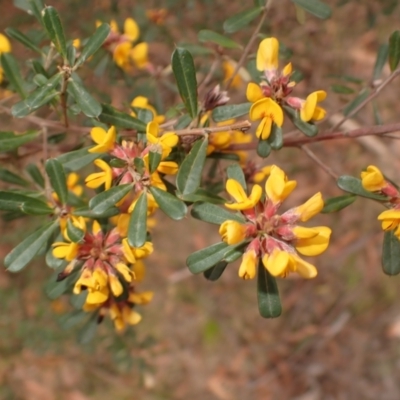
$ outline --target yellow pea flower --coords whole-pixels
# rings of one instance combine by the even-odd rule
[[[400,210],[392,209],[388,210],[384,210],[378,217],[378,220],[382,221],[382,229],[386,231],[395,229],[396,228],[400,225]],[[398,236],[397,232],[395,232],[396,236]]]
[[[257,183],[261,182],[270,175],[271,170],[272,166],[271,165],[267,165],[269,166],[266,166],[257,171],[252,178],[255,183]]]
[[[89,175],[85,180],[86,186],[93,189],[97,188],[103,184],[105,185],[105,189],[107,190],[111,188],[112,180],[112,170],[110,166],[104,161],[100,159],[96,159],[94,162],[94,165],[100,168],[103,172],[94,173]]]
[[[293,212],[299,215],[299,220],[303,222],[307,221],[317,214],[320,213],[324,206],[324,203],[321,192],[318,192],[303,204],[295,208]]]
[[[162,159],[164,159],[169,155],[173,148],[177,145],[179,141],[179,137],[173,132],[168,132],[160,136],[159,135],[160,132],[158,122],[152,121],[147,124],[146,131],[146,138],[148,142],[155,146],[159,147],[162,153]]]
[[[129,56],[139,69],[144,69],[148,64],[148,43],[144,42],[138,44],[131,49],[129,53]]]
[[[331,229],[324,226],[308,228],[300,228],[304,231],[302,237],[299,235],[297,240],[295,244],[296,250],[301,254],[307,256],[315,256],[320,254],[324,252],[328,247],[331,233]],[[308,234],[314,236],[304,237],[307,235],[304,235],[306,229],[308,229]],[[296,234],[296,227],[293,232]]]
[[[367,167],[366,171],[362,171],[361,174],[362,186],[367,190],[372,192],[379,191],[385,187],[387,183],[382,173],[376,166],[371,165]]]
[[[100,127],[96,127],[92,128],[90,134],[92,139],[97,145],[89,149],[88,152],[93,153],[100,153],[107,152],[113,149],[115,144],[116,138],[116,130],[114,126],[112,126],[106,131]]]
[[[148,99],[146,97],[142,96],[138,96],[133,99],[131,103],[131,107],[134,107],[146,109],[152,112],[153,116],[153,120],[158,124],[162,124],[165,120],[165,116],[161,115],[158,115],[156,109],[150,104]],[[136,118],[136,114],[133,112],[130,114]]]
[[[280,168],[275,165],[271,166],[270,174],[265,185],[265,190],[268,198],[276,205],[282,203],[286,198],[294,189],[298,183],[295,181],[289,181],[286,175]]]
[[[258,257],[255,251],[256,250],[250,249],[244,253],[242,259],[238,274],[240,278],[247,280],[248,279],[252,279],[255,277],[256,273],[256,269],[258,261]]]
[[[222,61],[222,66],[224,74],[224,82],[226,82],[230,80],[234,73],[236,68],[236,62],[230,59],[229,59]],[[243,81],[239,73],[236,73],[236,74],[232,81],[230,86],[233,88],[238,88],[242,86],[243,82]]]
[[[7,37],[3,34],[0,33],[0,54],[4,53],[8,53],[11,52],[11,44]]]
[[[219,234],[221,235],[223,241],[229,245],[233,245],[239,243],[245,239],[246,235],[246,227],[242,224],[236,221],[232,220],[228,220],[223,222],[220,226],[219,230]]]
[[[260,42],[259,47],[257,52],[256,63],[257,70],[261,71],[268,70],[277,70],[279,63],[278,55],[279,57],[279,43],[277,39],[273,37],[264,39]]]
[[[135,20],[131,18],[127,18],[124,22],[124,36],[128,38],[130,41],[134,42],[138,39],[140,34],[140,30],[138,25]]]
[[[307,96],[306,100],[302,103],[300,111],[300,117],[303,121],[307,122],[311,120],[318,121],[323,119],[326,114],[326,110],[318,106],[317,103],[323,101],[327,95],[325,91],[321,90],[320,91],[316,91]]]
[[[226,189],[229,194],[233,197],[236,202],[232,204],[228,203],[224,203],[226,207],[233,210],[246,210],[252,208],[257,204],[261,197],[262,193],[262,188],[258,185],[254,185],[251,192],[250,196],[248,196],[243,188],[240,183],[233,179],[228,179],[226,183]]]
[[[261,121],[257,128],[256,133],[257,138],[264,140],[268,139],[270,135],[272,127],[272,123],[274,123],[279,127],[283,126],[283,121],[284,117],[282,109],[273,99],[269,98],[264,98],[257,101],[251,106],[249,114],[251,121],[261,120]]]
[[[260,86],[252,82],[250,82],[247,87],[246,92],[246,97],[250,103],[251,102],[254,103],[264,98],[265,97],[262,90]]]
[[[262,261],[264,266],[272,276],[279,277],[286,277],[289,271],[289,267],[291,259],[288,253],[279,249],[275,249],[271,254],[265,254],[262,259]]]

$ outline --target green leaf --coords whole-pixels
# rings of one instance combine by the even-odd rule
[[[315,16],[321,19],[327,19],[331,17],[332,12],[330,7],[326,4],[318,0],[290,0],[294,3],[302,8],[306,11]]]
[[[189,126],[189,125],[192,120],[191,118],[188,114],[184,114],[179,118],[175,127],[175,129],[183,129]]]
[[[43,203],[42,201],[23,194],[7,191],[0,191],[0,210],[7,211],[20,211],[24,203],[30,202],[33,207],[37,202]]]
[[[284,110],[294,125],[307,136],[310,137],[316,136],[318,132],[318,127],[315,125],[311,123],[305,122],[300,118],[299,113],[295,110],[288,106],[283,106]]]
[[[70,43],[67,47],[67,57],[68,65],[71,66],[75,64],[75,62],[77,55],[77,51],[75,47],[74,47],[72,43]]]
[[[382,265],[384,273],[391,276],[398,275],[400,272],[400,242],[393,231],[387,231],[384,233],[384,237],[382,255]]]
[[[77,243],[81,242],[84,237],[85,233],[83,230],[75,226],[72,222],[70,218],[68,218],[67,223],[67,233],[69,238],[72,242]]]
[[[187,258],[186,263],[190,271],[194,274],[198,274],[203,272],[212,267],[222,260],[225,254],[231,247],[224,242],[219,243],[215,244],[208,247],[200,250],[193,253]]]
[[[274,150],[278,150],[282,148],[283,146],[283,135],[282,128],[276,125],[277,124],[272,124],[271,132],[269,137],[268,138],[268,142],[272,149]]]
[[[207,280],[214,281],[218,280],[222,275],[225,270],[228,263],[225,261],[220,261],[213,267],[212,267],[204,272],[204,276]]]
[[[235,261],[243,255],[244,251],[242,243],[241,244],[233,246],[224,256],[224,261],[230,263]],[[248,244],[248,241],[244,241],[245,246],[249,245]]]
[[[89,206],[95,214],[101,214],[105,212],[110,208],[114,206],[125,196],[133,189],[134,184],[125,184],[123,185],[115,186],[98,194],[92,198],[89,202]]]
[[[28,164],[25,169],[26,169],[27,172],[32,179],[39,187],[44,188],[45,184],[44,178],[41,172],[38,167],[34,164]]]
[[[180,167],[176,178],[176,182],[177,188],[180,194],[186,195],[195,192],[198,187],[200,186],[203,169],[206,157],[207,148],[208,144],[208,140],[206,137],[205,139],[196,141],[189,153],[185,158],[182,163]]]
[[[58,226],[58,221],[52,221],[31,234],[14,248],[4,259],[4,264],[9,272],[17,272],[23,269],[36,255],[39,251],[48,241]]]
[[[281,315],[282,309],[277,285],[276,280],[266,269],[261,261],[259,261],[258,270],[257,288],[258,300],[258,304],[260,315],[265,318],[275,318]]]
[[[40,54],[42,54],[42,50],[34,44],[29,37],[23,34],[23,33],[16,29],[12,27],[9,27],[5,29],[6,34],[11,38],[16,40],[23,44],[26,47]]]
[[[242,48],[242,46],[231,39],[224,36],[220,34],[210,30],[201,30],[198,34],[198,40],[201,42],[211,42],[216,44],[222,47],[232,49]]]
[[[389,46],[389,45],[385,43],[380,45],[377,54],[377,56],[373,72],[373,76],[372,80],[374,81],[378,80],[381,76],[382,71],[384,66],[385,65],[388,58]]]
[[[60,72],[48,80],[46,84],[38,88],[28,95],[28,97],[24,100],[15,104],[11,110],[13,116],[19,118],[24,117],[36,110],[42,106],[48,103],[55,97],[60,93],[53,90],[59,85],[63,76]]]
[[[22,178],[21,176],[14,173],[10,171],[5,168],[0,167],[0,180],[4,182],[21,186],[25,186],[29,185],[29,182]]]
[[[198,105],[196,72],[192,56],[188,50],[181,48],[176,48],[173,53],[171,62],[173,71],[177,84],[180,96],[182,99],[186,109],[189,114],[193,119],[197,117]]]
[[[77,337],[78,343],[82,345],[87,344],[92,341],[96,333],[98,325],[98,312],[94,312],[90,317],[89,319],[82,327],[79,331]]]
[[[14,150],[23,145],[36,139],[38,133],[37,131],[31,132],[33,131],[29,131],[25,134],[21,135],[16,135],[12,132],[0,132],[0,152],[6,152]]]
[[[58,298],[65,293],[69,292],[72,288],[74,284],[77,279],[77,274],[80,268],[77,268],[73,271],[65,278],[60,281],[59,278],[59,274],[63,272],[64,267],[60,267],[52,274],[50,278],[46,283],[44,289],[45,293],[49,299],[53,300]]]
[[[363,188],[361,180],[352,176],[343,175],[338,178],[337,184],[339,188],[347,192],[360,196],[380,201],[386,201],[388,197],[370,192]]]
[[[226,173],[227,171],[227,176],[229,179],[233,179],[238,182],[242,186],[245,191],[247,191],[247,186],[244,173],[242,169],[239,164],[232,164],[227,168]]]
[[[198,188],[195,192],[190,194],[184,195],[177,194],[180,199],[186,202],[192,203],[199,202],[206,202],[216,204],[222,204],[226,202],[226,199],[223,198],[219,196],[214,193],[207,190],[206,189]]]
[[[119,208],[115,207],[111,207],[101,213],[97,213],[87,207],[83,207],[75,209],[74,208],[73,215],[76,216],[82,216],[82,217],[95,219],[102,218],[109,218],[117,215],[121,213],[120,212]]]
[[[248,25],[263,12],[264,7],[256,7],[234,15],[226,20],[223,24],[223,28],[225,32],[229,33],[233,33],[238,31]]]
[[[26,201],[21,205],[21,209],[25,214],[34,215],[49,215],[54,213],[54,209],[50,207],[47,203],[38,199],[28,198],[30,199]]]
[[[41,12],[44,7],[44,1],[42,0],[14,0],[13,2],[15,7],[19,8],[25,11],[30,15],[34,15],[42,24],[42,17]]]
[[[336,93],[341,94],[350,94],[354,93],[354,89],[353,89],[349,87],[344,85],[334,84],[332,85],[331,86],[331,90]]]
[[[360,91],[360,92],[350,103],[346,105],[343,110],[343,114],[346,116],[348,115],[366,99],[369,95],[369,88],[365,88]]]
[[[100,103],[96,101],[82,85],[71,77],[68,81],[68,91],[74,99],[81,110],[86,116],[91,117],[98,117],[102,111],[102,107]]]
[[[88,40],[81,52],[81,53],[74,66],[74,69],[77,69],[81,65],[99,49],[104,42],[108,36],[110,31],[110,26],[104,23],[98,27],[92,36]]]
[[[61,316],[58,321],[61,327],[65,330],[73,328],[75,326],[83,321],[87,316],[87,312],[85,312],[81,310],[77,310],[61,315]]]
[[[353,194],[349,194],[351,195],[346,195],[335,197],[325,200],[324,204],[324,208],[321,211],[321,213],[330,213],[339,211],[350,205],[356,200],[357,196]]]
[[[53,247],[50,247],[46,253],[45,260],[47,266],[53,269],[59,269],[63,270],[64,268],[67,264],[67,262],[63,259],[56,258],[53,254]],[[60,234],[57,239],[63,240]],[[60,240],[55,240],[58,241]]]
[[[61,163],[56,159],[48,159],[45,164],[45,168],[46,172],[49,177],[51,185],[53,189],[57,195],[62,205],[66,204],[68,199],[68,190],[66,180],[66,175],[63,167]]]
[[[179,220],[185,217],[187,211],[187,207],[185,203],[171,194],[156,187],[150,186],[149,190],[162,211],[166,214],[171,218],[175,220]]]
[[[26,98],[26,92],[24,88],[24,82],[21,75],[18,63],[12,54],[8,53],[3,53],[0,57],[3,70],[5,75],[15,90],[22,98]]]
[[[272,150],[272,149],[268,141],[269,140],[259,140],[256,151],[259,156],[263,158],[267,158],[271,152]]]
[[[113,107],[106,104],[102,104],[102,111],[99,117],[100,121],[110,125],[113,125],[117,127],[128,129],[132,129],[136,130],[140,132],[146,132],[146,124],[138,119],[126,113],[121,112],[117,110]]]
[[[214,224],[220,225],[227,220],[232,220],[236,221],[240,223],[245,223],[244,217],[240,214],[235,214],[213,204],[207,203],[196,203],[191,210],[191,215],[195,218],[207,222]]]
[[[180,42],[177,47],[183,48],[189,51],[194,56],[204,56],[208,55],[213,54],[213,51],[209,48],[195,44],[189,43]]]
[[[136,203],[130,218],[128,232],[128,241],[130,245],[137,248],[141,247],[145,244],[147,235],[147,194],[144,190],[139,197]]]
[[[65,60],[67,57],[67,51],[66,42],[63,29],[59,15],[55,8],[51,6],[47,6],[49,7],[45,7],[42,13],[43,19],[43,23],[49,37],[55,46],[57,50],[62,56]]]
[[[158,152],[149,151],[149,169],[151,174],[156,171],[161,161],[161,159],[162,155]]]
[[[212,112],[212,119],[217,122],[220,122],[239,117],[248,114],[252,103],[248,103],[244,103],[235,105],[226,105],[215,108]]]
[[[99,153],[89,153],[87,150],[94,146],[90,146],[77,150],[71,152],[65,153],[56,158],[63,166],[65,170],[70,172],[72,171],[76,171],[84,167],[92,162],[99,157]]]
[[[389,39],[389,46],[388,53],[389,65],[392,72],[396,69],[399,63],[400,59],[400,30],[395,30],[397,31],[393,32]]]

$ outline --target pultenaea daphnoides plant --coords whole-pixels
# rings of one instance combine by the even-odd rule
[[[172,58],[165,67],[152,60],[146,29],[168,29],[168,9],[147,10],[145,23],[129,16],[123,20],[93,20],[90,37],[67,37],[57,8],[43,4],[42,0],[14,3],[35,18],[38,35],[32,37],[12,27],[0,35],[1,71],[1,111],[36,127],[25,132],[0,132],[0,150],[4,164],[0,171],[4,190],[0,191],[0,210],[5,221],[36,216],[40,223],[38,228],[26,236],[3,260],[9,272],[19,272],[40,255],[54,272],[45,291],[52,300],[69,295],[80,309],[71,311],[77,324],[86,319],[86,329],[89,333],[105,318],[110,318],[117,331],[124,331],[144,318],[141,306],[150,302],[158,289],[144,290],[140,286],[146,278],[146,260],[158,247],[153,244],[151,232],[161,212],[184,224],[189,210],[192,217],[218,225],[221,241],[187,256],[187,266],[192,273],[202,273],[211,281],[217,280],[229,264],[237,261],[238,279],[256,279],[259,313],[266,318],[278,317],[282,311],[277,282],[293,274],[305,279],[315,278],[319,273],[313,258],[328,249],[331,235],[330,227],[307,223],[322,213],[337,212],[350,205],[360,196],[380,202],[386,209],[378,215],[384,234],[382,262],[384,272],[393,276],[400,273],[400,190],[376,165],[368,165],[359,178],[347,175],[337,176],[307,145],[316,141],[400,131],[399,124],[366,127],[353,131],[339,129],[343,123],[378,95],[383,87],[400,75],[400,32],[396,31],[390,36],[386,51],[380,51],[374,71],[375,85],[366,97],[364,91],[349,103],[342,120],[329,130],[321,130],[327,119],[325,88],[297,87],[302,76],[291,62],[282,63],[280,55],[287,47],[264,27],[265,17],[283,4],[257,0],[253,7],[230,17],[223,24],[224,33],[203,29],[198,35],[201,58],[184,46],[171,47]],[[309,189],[309,199],[296,206],[286,207],[284,203],[298,185],[280,166],[265,161],[272,151],[281,151],[294,146],[300,148],[337,181],[339,188],[348,193],[324,201],[322,193]],[[108,72],[110,89],[116,76],[132,91],[121,108],[98,100],[108,98],[89,85],[88,74],[104,80]],[[311,0],[304,8],[304,1],[291,0],[299,15],[308,12],[322,19],[330,18],[332,9],[321,1]],[[16,41],[25,46],[30,60],[16,60],[12,47]],[[252,35],[243,47],[228,36],[237,31]],[[24,158],[27,153],[37,162],[15,164],[24,166],[22,171],[11,165],[14,159]],[[168,100],[156,95],[160,84],[172,90]],[[391,73],[385,80],[379,78],[387,57]],[[233,91],[243,102],[231,102]],[[201,75],[205,65],[209,66],[206,74]],[[143,86],[153,89],[144,94]]]

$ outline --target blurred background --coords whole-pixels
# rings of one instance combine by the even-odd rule
[[[115,334],[109,320],[100,325],[95,340],[83,345],[76,342],[78,328],[65,330],[60,322],[69,305],[66,299],[50,301],[42,289],[51,272],[40,259],[16,276],[0,270],[0,399],[53,400],[125,399],[160,400],[239,400],[400,399],[400,277],[387,277],[381,272],[380,258],[383,235],[376,217],[381,208],[370,201],[357,198],[356,203],[338,214],[317,216],[315,224],[332,226],[332,243],[326,253],[313,261],[319,269],[319,276],[311,282],[295,278],[279,281],[284,314],[276,320],[264,320],[258,314],[255,281],[241,281],[237,275],[237,264],[231,265],[218,282],[208,282],[201,276],[191,276],[185,266],[185,259],[190,253],[220,240],[217,227],[189,218],[179,224],[160,214],[152,235],[156,252],[146,262],[149,274],[140,288],[155,291],[154,301],[142,310],[143,322],[121,335]],[[308,15],[303,25],[298,22],[293,3],[281,0],[274,3],[262,31],[263,35],[275,35],[285,47],[284,55],[305,76],[295,91],[300,97],[320,88],[329,92],[324,105],[329,115],[323,127],[328,128],[335,123],[343,107],[363,89],[370,86],[377,50],[399,26],[400,6],[392,0],[325,0],[333,9],[332,19],[322,21]],[[114,17],[121,25],[127,16],[135,18],[141,28],[141,39],[150,44],[150,62],[166,67],[175,44],[186,43],[198,45],[197,32],[205,28],[221,32],[223,20],[250,6],[239,0],[171,0],[159,1],[99,0],[95,1],[51,0],[46,4],[58,7],[68,38],[86,38],[94,29],[96,20],[107,22]],[[399,142],[394,139],[370,137],[352,141],[341,140],[311,145],[312,150],[337,173],[358,176],[362,168],[374,163],[395,181],[399,182]],[[87,69],[83,76],[95,95],[118,107],[128,104],[135,96],[143,94],[166,109],[176,101],[176,94],[163,84],[150,83],[147,77],[128,77],[105,66],[103,71]],[[285,206],[298,205],[319,190],[327,197],[341,194],[334,181],[300,150],[289,148],[272,155],[259,165],[276,163],[287,172],[289,178],[298,180],[298,187]],[[28,35],[38,29],[36,21],[9,1],[1,0],[0,31],[11,25]],[[380,118],[386,123],[398,121],[400,82],[396,81],[384,90],[376,103]],[[32,229],[27,220],[0,223],[0,260],[9,252],[24,230]],[[377,112],[369,105],[348,123],[347,128],[376,124]],[[213,58],[198,51],[196,57],[200,80],[208,71]],[[246,45],[254,24],[231,36],[238,42]],[[244,83],[229,94],[233,102],[244,102],[246,87]],[[22,62],[32,55],[13,41],[13,54]],[[166,9],[161,20],[152,19],[146,11]],[[24,122],[12,122],[4,118],[3,126],[25,129]],[[240,50],[224,52],[237,61],[240,56]],[[386,66],[382,78],[390,73]]]

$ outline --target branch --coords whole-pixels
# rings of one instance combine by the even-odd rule
[[[379,95],[380,92],[398,76],[400,75],[400,68],[398,68],[390,74],[379,86],[375,88],[373,92],[363,101],[347,115],[331,128],[331,131],[333,131],[340,127],[345,121],[353,116],[372,100]]]
[[[400,132],[400,123],[394,123],[396,124],[378,125],[356,129],[349,131],[340,131],[329,133],[321,133],[320,135],[313,137],[308,137],[304,136],[295,138],[284,138],[284,147],[295,147],[328,140],[343,139],[349,139],[366,136],[375,135],[384,135],[389,133]],[[253,150],[257,148],[257,143],[253,142],[252,143],[236,144],[230,146],[225,150]]]
[[[189,129],[176,130],[175,133],[180,136],[191,135],[197,135],[201,136],[215,132],[235,131],[236,130],[244,131],[248,130],[251,126],[251,122],[247,121],[242,121],[235,123],[231,125],[227,125],[215,127],[208,127]]]
[[[324,171],[335,179],[335,182],[339,177],[339,175],[337,174],[328,166],[312,151],[305,145],[301,146],[300,145],[300,149],[304,151],[307,155],[307,156],[318,164]]]
[[[235,77],[246,60],[249,53],[253,44],[257,38],[257,37],[266,18],[269,9],[272,3],[272,0],[266,0],[266,2],[262,13],[261,18],[252,35],[243,52],[241,57],[238,62],[232,75],[226,83],[225,89],[229,89]]]

